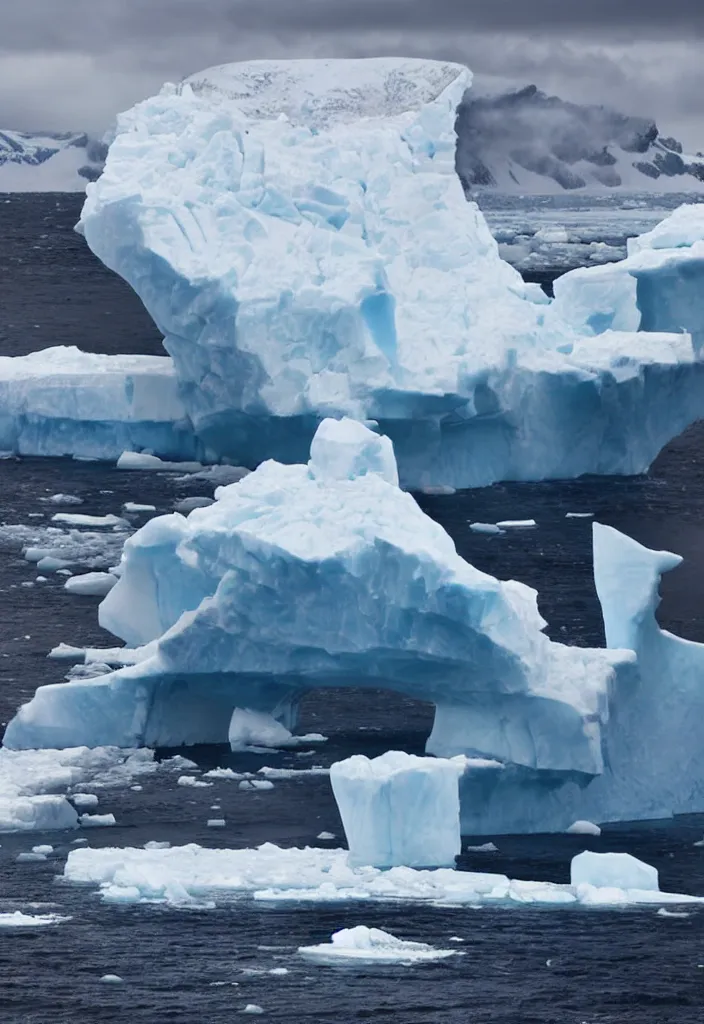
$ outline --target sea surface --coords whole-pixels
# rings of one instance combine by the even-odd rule
[[[328,1024],[700,1024],[704,1018],[704,909],[689,909],[689,917],[663,918],[653,908],[610,910],[510,908],[475,909],[401,904],[259,905],[248,899],[219,901],[214,910],[102,905],[93,890],[64,885],[59,877],[75,833],[0,835],[0,910],[52,911],[72,918],[60,925],[23,931],[0,928],[0,1024],[230,1024],[250,1002],[263,1007],[265,1020]],[[704,642],[704,426],[697,425],[666,448],[647,477],[503,485],[446,496],[420,496],[420,505],[449,531],[463,557],[501,578],[519,579],[536,588],[550,635],[568,644],[602,644],[602,625],[591,576],[590,521],[564,518],[567,511],[589,512],[652,547],[676,550],[686,561],[664,580],[660,623],[681,635]],[[159,335],[128,288],[95,260],[72,228],[80,205],[76,196],[0,196],[0,355],[18,355],[56,344],[74,344],[89,351],[159,353]],[[175,773],[160,772],[140,778],[141,792],[125,786],[101,792],[100,811],[115,813],[116,827],[83,832],[91,846],[140,846],[150,840],[246,848],[268,841],[284,845],[318,845],[321,830],[343,835],[328,780],[320,774],[276,780],[271,792],[242,792],[232,782],[218,781],[210,790],[178,787]],[[0,529],[0,723],[42,683],[61,681],[67,666],[45,656],[59,642],[108,646],[113,641],[97,624],[97,599],[67,595],[57,575],[41,583],[13,537]],[[600,838],[565,836],[495,837],[498,854],[463,853],[460,868],[504,872],[515,878],[567,881],[571,856],[585,848],[628,851],[659,868],[662,888],[704,895],[704,849],[693,845],[704,835],[704,815],[605,828]],[[204,768],[324,765],[356,751],[373,755],[395,747],[421,753],[433,717],[430,706],[382,693],[350,690],[315,693],[305,700],[300,728],[330,737],[308,762],[290,754],[246,755],[208,746],[185,752]],[[209,494],[203,483],[67,460],[0,460],[0,524],[43,530],[53,511],[41,499],[59,491],[83,497],[82,513],[119,513],[125,500],[153,504],[164,513],[185,495]],[[423,966],[343,969],[311,965],[297,956],[297,947],[327,940],[332,932],[359,923],[446,948],[455,936],[461,956]],[[535,517],[539,526],[494,537],[470,533],[469,521]],[[41,842],[55,846],[46,862],[17,863],[16,856]],[[212,803],[220,803],[225,829],[207,829]],[[100,983],[104,974],[118,974],[122,984]],[[266,972],[281,966],[290,972],[276,977]]]

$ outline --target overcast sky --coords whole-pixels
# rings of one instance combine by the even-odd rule
[[[531,83],[576,102],[606,103],[624,112],[655,116],[662,131],[678,135],[688,145],[704,149],[704,62],[701,57],[704,28],[704,0],[355,0],[14,0],[0,0],[0,126],[25,130],[79,128],[101,133],[117,112],[158,89],[162,83],[226,61],[266,57],[406,55],[448,58],[470,65],[480,90]]]

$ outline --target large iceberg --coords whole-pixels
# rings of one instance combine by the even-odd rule
[[[212,506],[154,518],[126,541],[119,580],[100,605],[100,624],[128,642],[129,650],[105,653],[104,661],[125,666],[105,675],[41,687],[8,725],[4,744],[13,748],[113,745],[124,747],[224,742],[240,729],[241,709],[266,714],[291,730],[301,695],[313,688],[339,686],[387,688],[436,704],[427,752],[443,759],[463,754],[468,759],[458,783],[463,834],[565,830],[575,821],[629,820],[704,810],[704,754],[697,725],[704,714],[704,647],[662,632],[655,619],[660,574],[678,565],[678,556],[650,551],[609,527],[594,523],[594,573],[606,627],[607,649],[570,647],[549,641],[531,588],[485,575],[459,557],[449,536],[399,487],[390,441],[353,420],[326,420],[319,426],[307,465],[286,466],[269,460],[239,482],[218,489]],[[342,805],[361,807],[348,778],[336,780],[346,825],[354,819]],[[357,835],[367,832],[376,852],[385,844],[362,815]],[[383,803],[383,792],[372,778],[366,792]],[[409,797],[400,813],[410,817],[420,811]],[[406,860],[411,846],[399,839]]]
[[[451,538],[399,487],[390,441],[352,420],[326,420],[318,429],[307,465],[285,466],[269,460],[238,483],[216,490],[217,502],[183,516],[177,513],[153,519],[126,541],[119,581],[100,605],[100,624],[135,648],[131,665],[99,678],[41,687],[6,728],[5,745],[19,748],[89,744],[128,746],[227,742],[230,719],[239,707],[271,714],[289,729],[294,723],[298,701],[305,690],[333,686],[383,687],[436,703],[439,711],[428,749],[436,755],[469,754],[584,781],[604,771],[601,736],[616,672],[630,672],[633,655],[553,644],[545,635],[533,589],[513,581],[501,582],[460,559]]]
[[[207,451],[252,467],[270,456],[288,464],[304,461],[317,426],[327,416],[374,420],[394,442],[402,486],[478,486],[505,479],[536,479],[644,471],[665,443],[704,412],[700,368],[687,336],[605,333],[598,342],[547,307],[544,294],[503,261],[478,206],[466,202],[455,168],[455,109],[472,81],[468,69],[454,63],[381,57],[363,60],[255,61],[212,68],[164,90],[120,116],[103,175],[88,188],[80,226],[92,251],[133,286],[162,332],[192,427]]]
[[[555,302],[550,311],[558,323],[565,322],[581,334],[600,334],[608,330],[650,332],[689,332],[698,354],[704,341],[704,204],[685,204],[678,208],[651,230],[627,241],[627,259],[605,266],[576,269],[555,281]]]

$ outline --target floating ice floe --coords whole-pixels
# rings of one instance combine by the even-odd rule
[[[125,511],[139,513],[143,512],[147,513],[156,511],[156,506],[149,504],[145,504],[129,501],[124,503],[123,508]]]
[[[29,915],[19,911],[13,912],[0,912],[0,928],[29,928],[44,927],[59,924],[71,920],[70,916],[64,916],[56,914],[33,915]]]
[[[488,534],[492,535],[504,532],[498,525],[478,522],[469,523],[470,530],[474,532]]]
[[[0,749],[0,832],[25,831],[39,831],[76,828],[79,821],[77,810],[88,805],[82,802],[86,794],[71,792],[72,788],[88,782],[94,787],[108,787],[128,784],[134,777],[157,770],[152,751],[146,750],[129,751],[112,748],[80,749],[15,751],[4,748]]]
[[[505,263],[479,209],[466,201],[455,167],[457,107],[472,79],[463,65],[415,59],[377,58],[368,60],[256,61],[207,69],[143,102],[119,117],[103,175],[88,187],[80,227],[92,251],[135,288],[161,332],[173,362],[161,375],[179,380],[180,392],[165,395],[164,438],[145,439],[139,446],[166,455],[180,421],[190,425],[205,450],[253,466],[269,457],[300,463],[319,422],[328,415],[374,422],[395,441],[403,486],[425,490],[485,485],[499,479],[535,479],[644,471],[663,445],[703,413],[701,369],[678,320],[661,316],[676,335],[636,333],[632,317],[627,332],[603,334],[598,343],[571,308],[565,313]],[[565,230],[537,235],[534,245],[561,245]],[[121,425],[130,388],[123,386],[115,419]],[[110,402],[90,404],[107,418]],[[132,380],[139,392],[141,377],[136,362]],[[178,399],[187,415],[179,421],[174,407]],[[0,442],[15,449],[12,432]],[[184,428],[184,447],[195,447]],[[99,426],[109,436],[112,420]]]
[[[371,760],[364,755],[356,755],[331,765],[330,779],[346,835],[351,865],[430,867],[453,866],[461,848],[458,779],[465,766],[464,756],[453,760],[423,757],[392,751]]]
[[[91,572],[70,577],[64,585],[64,589],[71,593],[87,596],[97,596],[104,597],[117,582],[117,577],[110,573],[102,572]]]
[[[296,736],[270,714],[243,708],[235,708],[232,713],[228,731],[228,741],[233,752],[252,749],[289,748],[305,744],[326,742],[326,738],[320,734],[307,734]]]
[[[616,877],[610,865],[590,864],[589,870],[575,875],[576,885],[513,880],[499,873],[458,871],[447,868],[428,870],[399,867],[382,870],[366,866],[352,867],[346,850],[280,848],[269,843],[254,849],[207,849],[194,844],[166,849],[114,848],[79,848],[70,851],[64,869],[65,881],[98,886],[105,903],[153,902],[180,905],[187,901],[250,895],[263,902],[297,901],[320,902],[364,901],[403,901],[473,906],[492,905],[602,906],[630,904],[670,905],[704,902],[704,897],[660,892],[655,888],[616,888],[611,884]],[[623,882],[651,881],[643,866],[620,876]],[[609,883],[604,888],[590,883],[587,877]]]
[[[307,959],[321,964],[360,963],[397,964],[407,965],[444,959],[458,954],[456,950],[442,950],[422,942],[403,940],[383,930],[360,925],[353,928],[343,929],[332,934],[330,943],[299,947],[298,952]]]
[[[190,473],[196,473],[204,468],[200,462],[190,461],[168,461],[148,452],[122,451],[117,460],[116,464],[118,469],[133,470]]]

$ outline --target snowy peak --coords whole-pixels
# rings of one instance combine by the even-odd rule
[[[540,192],[600,187],[661,192],[698,190],[704,188],[704,156],[684,154],[682,145],[674,138],[661,136],[654,121],[646,118],[624,115],[604,107],[570,103],[544,93],[532,85],[518,91],[492,97],[467,95],[458,112],[458,140],[457,167],[466,191],[486,187],[509,191]]]
[[[101,173],[107,150],[106,144],[89,137],[86,133],[64,132],[53,133],[49,132],[36,133],[0,130],[0,191],[82,191],[87,182],[96,180]]]
[[[249,117],[273,121],[283,113],[292,122],[315,128],[326,127],[333,123],[351,123],[367,117],[392,117],[410,110],[417,110],[438,98],[455,83],[457,104],[473,78],[467,68],[456,63],[432,60],[396,58],[349,59],[259,60],[228,64],[212,68],[184,80],[196,94],[219,93],[231,100]]]

